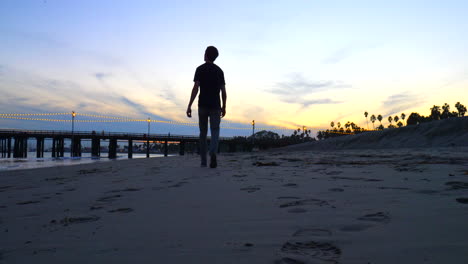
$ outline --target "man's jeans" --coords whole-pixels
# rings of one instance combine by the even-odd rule
[[[208,121],[209,117],[210,125],[211,137],[210,148],[209,150],[210,154],[216,154],[218,150],[219,133],[220,133],[221,109],[211,109],[207,108],[199,107],[198,112],[199,118],[200,140],[200,152],[202,163],[206,164],[207,156],[206,158],[207,150],[207,141]]]

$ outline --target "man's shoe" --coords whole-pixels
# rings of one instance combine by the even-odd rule
[[[217,161],[216,156],[217,155],[213,154],[211,156],[210,164],[210,168],[216,168],[217,166]]]

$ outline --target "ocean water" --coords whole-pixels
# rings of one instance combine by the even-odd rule
[[[106,162],[112,160],[107,157],[107,153],[101,153],[105,155],[98,158],[92,158],[90,153],[82,153],[82,157],[70,157],[70,153],[65,152],[63,158],[52,158],[50,152],[44,152],[44,158],[36,158],[36,152],[28,152],[28,158],[0,158],[0,171],[13,170],[25,169],[38,168],[48,167],[63,166],[81,164],[100,162]],[[117,153],[117,160],[128,159],[127,153]],[[142,153],[134,153],[132,158],[146,158],[146,154]],[[150,154],[150,157],[164,157],[164,154]],[[168,156],[174,156],[173,154]]]

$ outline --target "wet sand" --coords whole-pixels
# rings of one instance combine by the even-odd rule
[[[395,149],[331,151],[277,151],[253,153],[225,154],[219,157],[220,167],[216,169],[200,168],[198,158],[194,156],[125,160],[49,168],[0,172],[0,263],[289,263],[468,263],[468,148]]]

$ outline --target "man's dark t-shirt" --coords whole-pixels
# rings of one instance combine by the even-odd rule
[[[220,99],[219,95],[222,85],[225,85],[224,74],[220,67],[212,63],[206,63],[197,67],[194,78],[194,82],[199,81],[200,85],[200,93],[199,97],[198,106],[211,109],[221,109]]]

